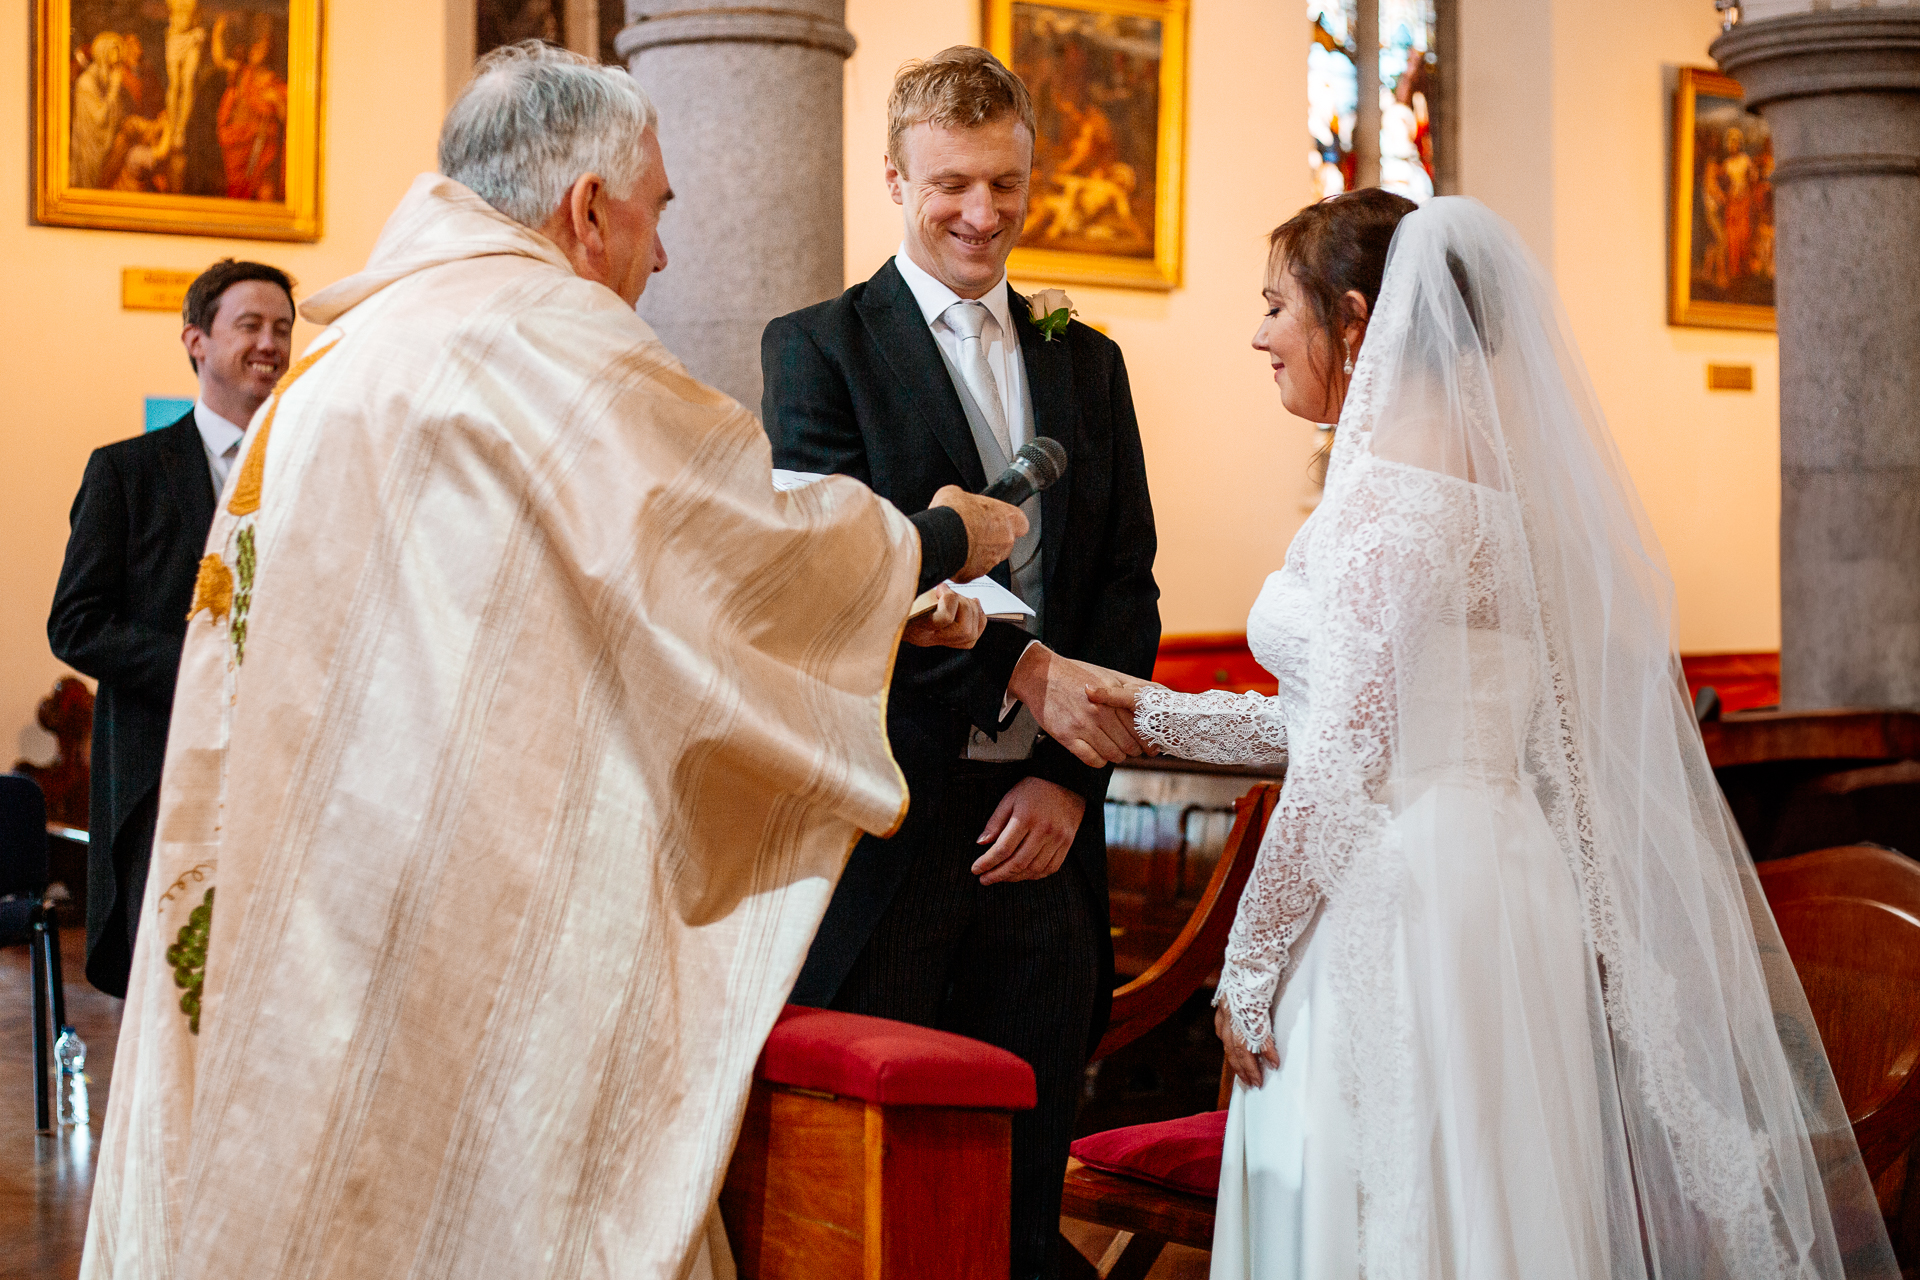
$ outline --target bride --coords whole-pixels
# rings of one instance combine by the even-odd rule
[[[1287,779],[1231,933],[1215,1018],[1235,1075],[1218,1202],[1213,1277],[1252,1280],[1897,1276],[1880,1217],[1800,987],[1707,765],[1672,653],[1672,585],[1543,274],[1505,223],[1471,199],[1408,200],[1370,189],[1312,205],[1272,233],[1266,317],[1256,337],[1291,413],[1337,423],[1322,498],[1252,607],[1247,637],[1279,695],[1179,694],[1139,681],[1088,696],[1132,711],[1140,739],[1167,754],[1220,763],[1288,761]]]

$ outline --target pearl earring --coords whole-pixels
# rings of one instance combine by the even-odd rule
[[[1344,374],[1350,378],[1354,370],[1354,363],[1350,352],[1346,358],[1344,366]]]

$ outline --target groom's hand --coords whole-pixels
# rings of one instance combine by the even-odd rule
[[[961,571],[953,575],[955,581],[966,582],[984,575],[1008,556],[1018,538],[1028,533],[1029,521],[1018,508],[997,500],[970,493],[956,485],[946,485],[936,492],[930,506],[951,508],[961,516],[968,535],[968,552],[965,564]]]
[[[1003,798],[976,843],[991,845],[970,868],[983,885],[1045,878],[1058,870],[1066,858],[1085,812],[1084,798],[1050,781],[1030,776],[1021,780]]]
[[[1024,651],[1007,686],[1010,694],[1025,704],[1042,729],[1089,767],[1095,768],[1143,754],[1144,747],[1133,731],[1131,715],[1090,701],[1089,688],[1109,686],[1116,674],[1101,667],[1064,658],[1036,642]]]

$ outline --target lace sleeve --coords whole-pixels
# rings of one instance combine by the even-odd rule
[[[1274,700],[1253,692],[1238,694],[1217,690],[1196,694],[1177,693],[1158,685],[1150,685],[1138,694],[1134,718],[1137,735],[1165,754],[1184,759],[1220,764],[1283,764],[1287,758],[1286,729]]]
[[[1300,935],[1356,856],[1380,847],[1387,838],[1388,810],[1377,798],[1392,766],[1398,670],[1447,605],[1464,601],[1468,563],[1474,551],[1473,509],[1443,476],[1362,456],[1312,543],[1309,576],[1317,617],[1308,675],[1308,702],[1304,720],[1291,742],[1288,776],[1236,914],[1215,1003],[1226,1004],[1238,1033],[1255,1053],[1270,1041],[1272,1002]]]

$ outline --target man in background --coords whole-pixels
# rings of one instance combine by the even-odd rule
[[[838,298],[772,321],[763,337],[764,421],[778,467],[855,476],[909,513],[923,509],[944,484],[979,491],[1035,436],[1054,437],[1069,455],[1065,477],[1025,506],[1032,528],[996,576],[1038,614],[1025,627],[994,621],[972,649],[903,649],[894,670],[887,727],[913,799],[904,827],[890,838],[868,835],[853,852],[795,990],[793,1001],[932,1026],[978,1038],[1018,1054],[1035,1069],[1039,1104],[1013,1119],[1012,1276],[1052,1275],[1062,1179],[1087,1052],[1106,1024],[1113,981],[1102,804],[1112,763],[1141,750],[1128,723],[1088,714],[1086,691],[1112,668],[1142,677],[1151,671],[1159,637],[1153,517],[1124,360],[1114,342],[1077,321],[1046,337],[1007,282],[1006,263],[1024,223],[1033,153],[1034,111],[1023,83],[985,50],[961,46],[901,69],[890,96],[885,180],[905,222],[900,250],[871,278]]]
[[[201,387],[193,409],[165,428],[98,449],[90,456],[71,514],[71,532],[47,628],[57,658],[98,681],[92,754],[86,976],[101,991],[124,997],[153,836],[160,774],[189,602],[215,508],[247,423],[288,367],[294,314],[291,278],[274,266],[226,259],[199,275],[186,294],[182,340]]]

